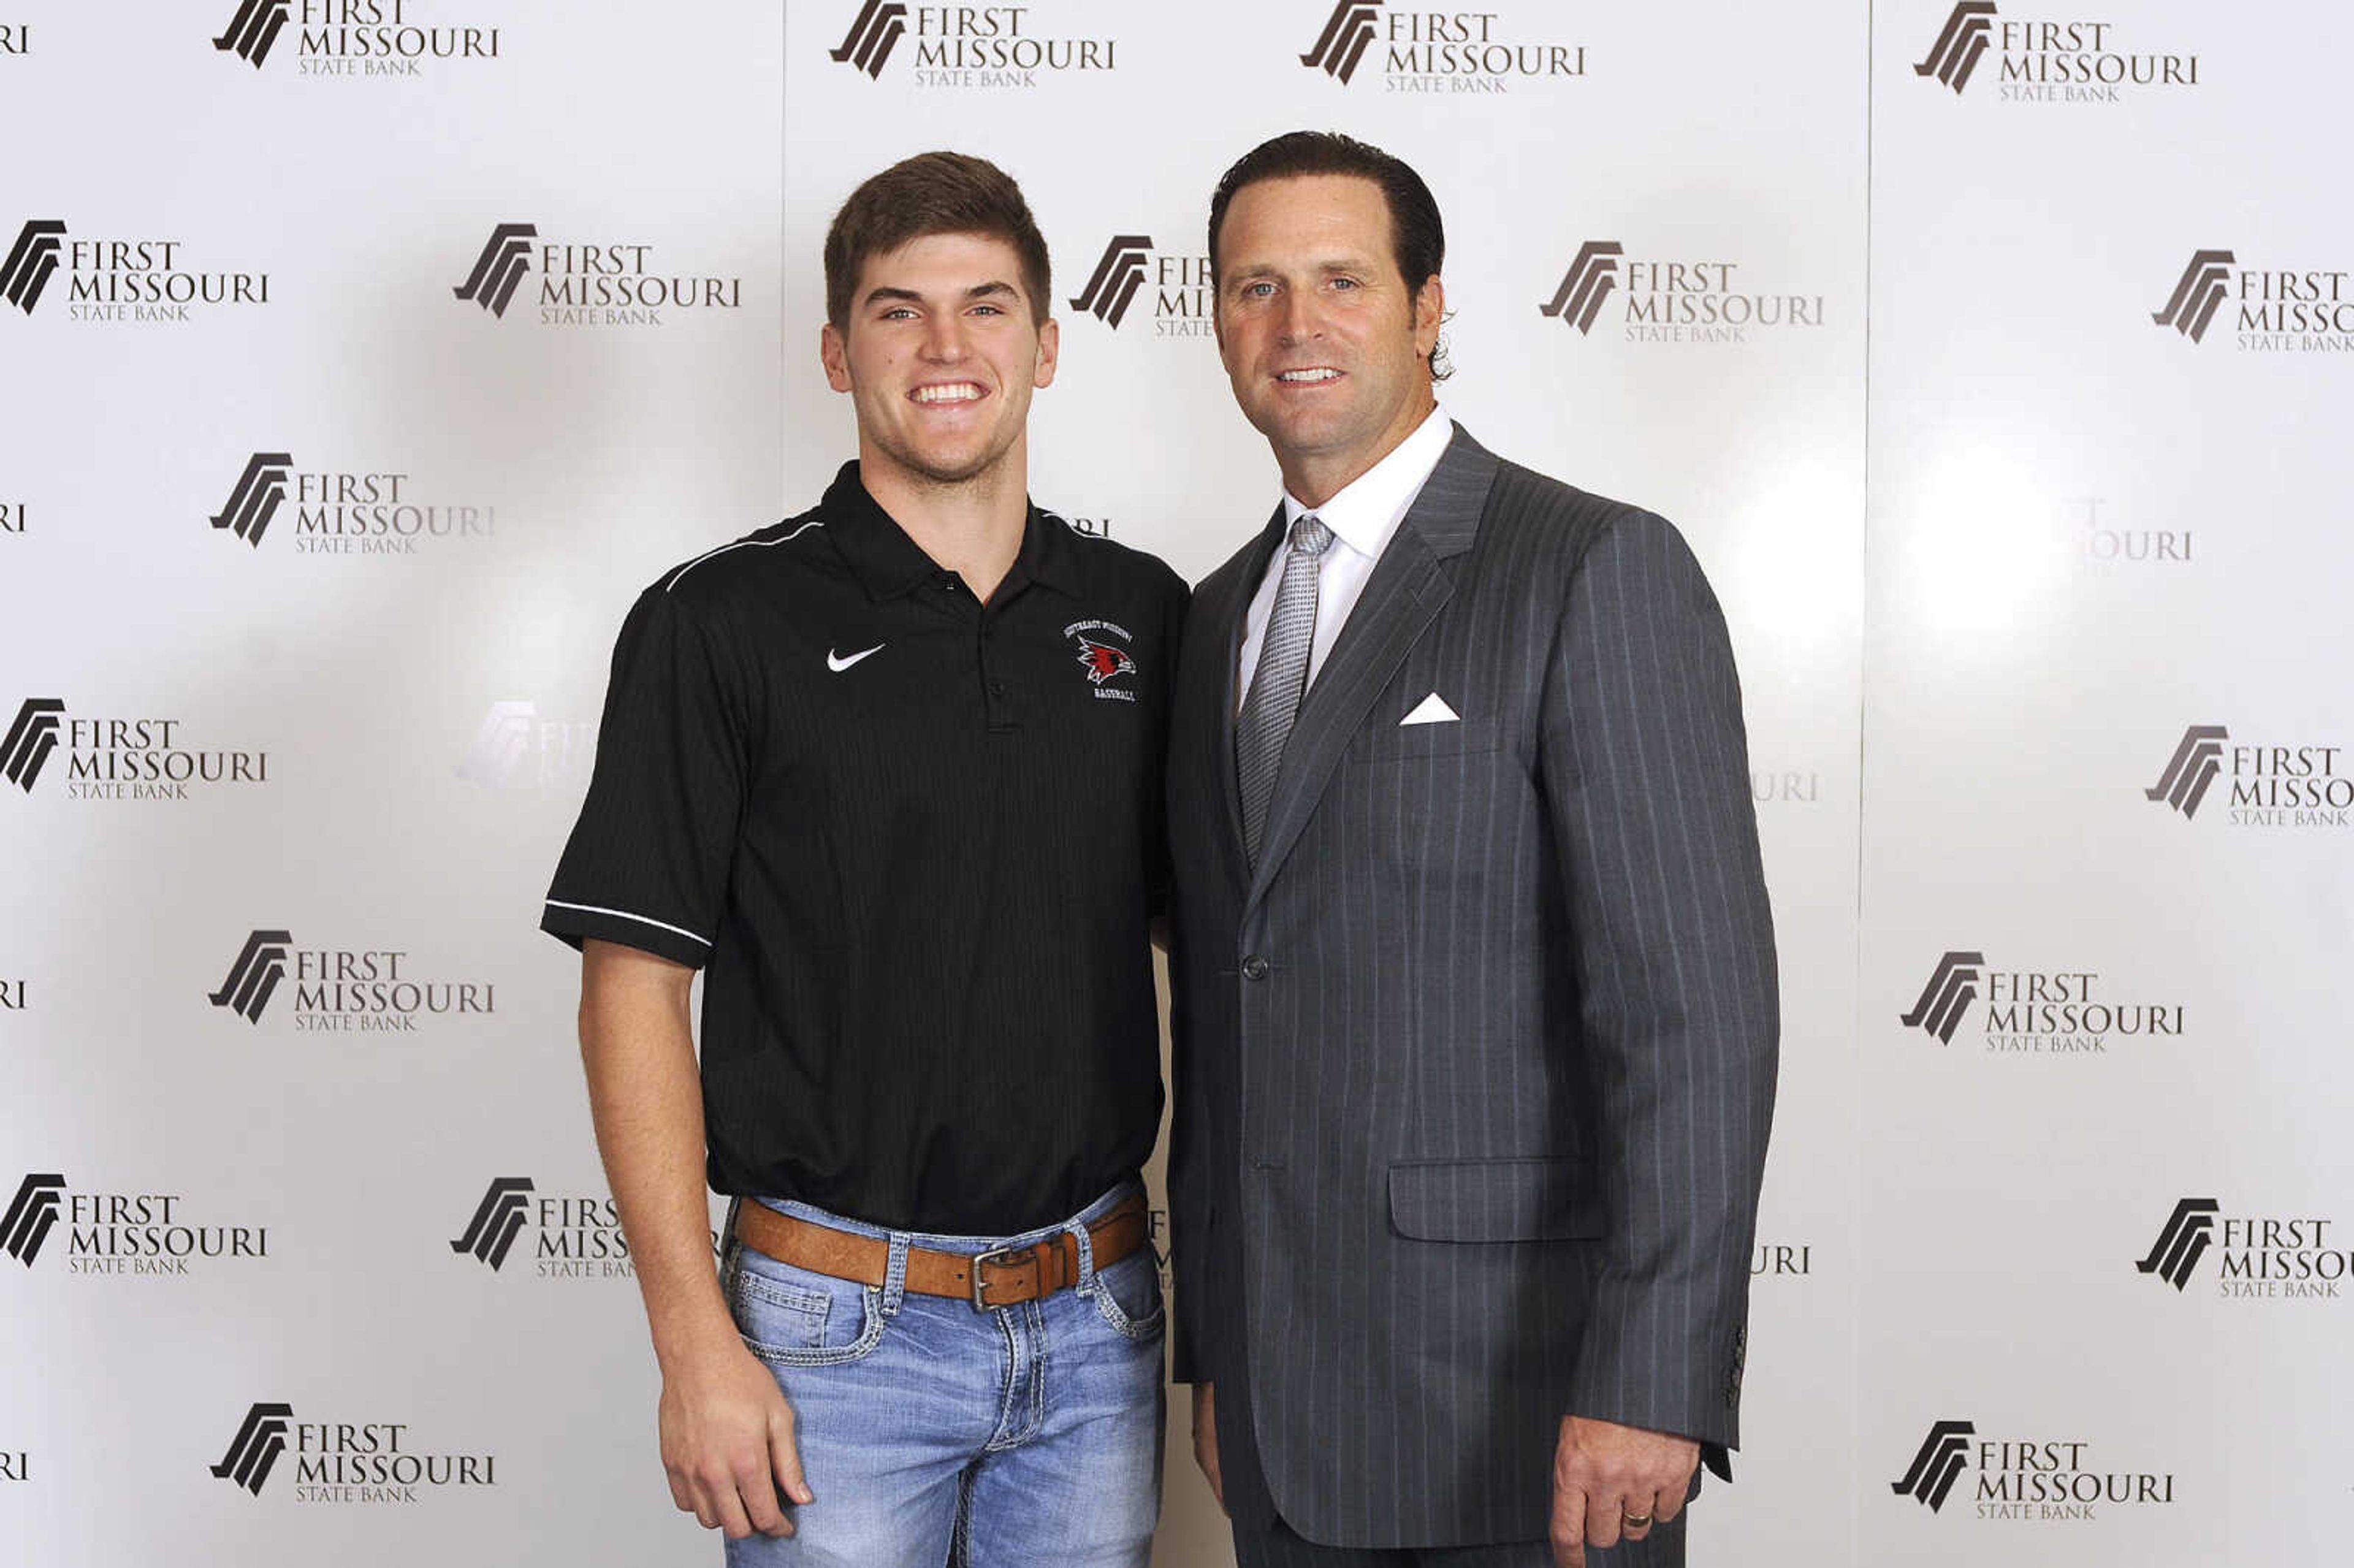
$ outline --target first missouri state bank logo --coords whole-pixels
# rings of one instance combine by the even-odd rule
[[[449,980],[420,974],[410,952],[404,949],[298,947],[288,928],[255,928],[246,937],[219,987],[207,994],[210,1004],[259,1027],[290,974],[293,980],[292,1013],[297,1033],[416,1033],[427,1022],[447,1018],[496,1013],[495,983]]]
[[[2116,989],[2099,970],[1992,967],[1982,950],[1948,950],[1941,955],[1910,1010],[1899,1016],[1903,1027],[1919,1030],[1944,1045],[1951,1045],[1983,996],[1986,1005],[1974,1029],[1978,1047],[1989,1054],[2105,1054],[2112,1045],[2131,1038],[2181,1037],[2186,1023],[2184,1005],[2147,1000],[2125,1001],[2112,995]]]
[[[208,516],[211,527],[258,550],[288,500],[294,502],[294,553],[306,556],[418,556],[442,541],[488,537],[496,532],[496,507],[421,499],[411,473],[355,467],[299,471],[291,452],[258,450],[245,461],[221,509]]]
[[[30,793],[58,746],[65,705],[60,699],[34,697],[24,701],[4,738],[0,738],[0,775],[25,793]]]
[[[58,1222],[65,1183],[61,1173],[31,1173],[25,1177],[4,1216],[0,1218],[0,1245],[4,1245],[7,1255],[29,1268],[37,1258],[48,1237]]]
[[[1057,36],[1056,16],[1066,10],[1083,15],[1091,9],[1066,0],[1049,5],[909,5],[896,0],[864,0],[840,43],[827,51],[829,58],[876,80],[895,57],[911,58],[914,85],[930,88],[1036,88],[1041,76],[1117,70],[1119,39],[1108,37]],[[899,46],[912,32],[915,42],[903,55]]]
[[[662,327],[665,313],[740,310],[742,277],[676,269],[654,260],[657,247],[647,241],[546,239],[535,222],[500,222],[482,246],[466,278],[450,291],[455,298],[503,321],[528,277],[539,280],[533,294],[539,325]]]
[[[2202,344],[2224,305],[2232,304],[2232,344],[2241,351],[2276,353],[2354,353],[2354,268],[2242,267],[2233,249],[2209,248],[2195,250],[2179,275],[2163,308],[2150,313],[2151,323],[2195,344]]]
[[[2147,1254],[2136,1263],[2136,1269],[2184,1293],[2211,1253],[2218,1259],[2214,1293],[2228,1299],[2340,1298],[2348,1278],[2354,1276],[2354,1251],[2346,1246],[2346,1234],[2338,1220],[2306,1212],[2264,1214],[2226,1213],[2217,1198],[2186,1196],[2177,1202]]]
[[[409,78],[421,76],[427,63],[497,59],[502,46],[500,27],[444,25],[427,16],[419,0],[239,0],[222,33],[211,40],[213,48],[259,70],[268,64],[292,22],[298,74],[307,77]]]
[[[186,240],[151,236],[85,238],[73,234],[62,218],[38,217],[25,221],[0,263],[0,297],[26,316],[33,315],[61,271],[68,321],[119,324],[190,323],[214,307],[269,304],[270,274],[258,270],[207,269],[187,264]]]
[[[2130,90],[2198,86],[2200,58],[2195,54],[2139,51],[2127,47],[2112,21],[2005,17],[1992,0],[1962,0],[1952,8],[1925,58],[1912,67],[1916,76],[1958,94],[1966,92],[1988,53],[1994,54],[1999,100],[2006,102],[2118,103]]]
[[[52,1233],[63,1224],[64,1273],[76,1276],[190,1276],[195,1269],[234,1260],[269,1258],[268,1226],[204,1223],[201,1213],[193,1217],[186,1196],[180,1192],[72,1190],[61,1171],[27,1173],[0,1219],[0,1249],[30,1270],[50,1246]]]
[[[67,799],[117,801],[188,800],[192,791],[214,786],[268,784],[269,755],[262,751],[191,747],[185,742],[186,720],[174,717],[90,717],[69,713],[63,699],[36,695],[24,700],[0,742],[0,777],[27,795],[51,771],[53,754],[64,750]]]
[[[1208,256],[1158,252],[1150,235],[1120,234],[1110,237],[1082,292],[1067,301],[1071,309],[1099,320],[1117,332],[1141,293],[1150,286],[1150,313],[1154,338],[1193,338],[1213,336],[1214,291]]]
[[[246,1411],[220,1459],[209,1466],[209,1474],[259,1499],[289,1454],[292,1455],[295,1502],[318,1504],[416,1503],[441,1489],[490,1487],[496,1485],[496,1456],[422,1450],[408,1421],[302,1421],[288,1402],[256,1402]]]
[[[2217,784],[2222,784],[2227,822],[2234,826],[2296,830],[2354,827],[2354,776],[2344,771],[2349,747],[2341,744],[2239,743],[2227,725],[2192,725],[2182,733],[2156,783],[2142,789],[2143,797],[2190,821],[2199,817]]]
[[[1979,1520],[2078,1521],[2099,1519],[2103,1510],[2121,1506],[2164,1506],[2175,1503],[2176,1478],[2171,1472],[2107,1468],[2094,1462],[2094,1445],[2085,1439],[2035,1436],[1980,1437],[1974,1420],[1947,1418],[1933,1422],[1903,1476],[1888,1484],[1894,1497],[1914,1500],[1932,1514],[1942,1514],[1966,1476],[1973,1515]]]
[[[1391,6],[1379,0],[1335,0],[1310,49],[1296,57],[1302,67],[1320,72],[1343,87],[1350,85],[1371,57],[1388,92],[1502,93],[1517,83],[1586,76],[1586,46],[1529,39],[1511,25],[1520,11],[1547,12],[1552,7],[1516,6],[1513,17],[1500,10],[1441,12],[1411,6]]]
[[[1826,297],[1820,293],[1756,290],[1735,260],[1629,256],[1624,242],[1615,239],[1589,239],[1581,244],[1539,313],[1588,338],[1606,318],[1625,342],[1641,344],[1744,344],[1762,333],[1821,327],[1826,321]],[[1605,318],[1605,307],[1616,295],[1620,302]]]
[[[61,219],[33,219],[24,224],[0,268],[0,297],[29,316],[59,265],[66,227]]]
[[[452,1255],[471,1258],[494,1274],[504,1271],[519,1241],[528,1236],[529,1274],[542,1279],[623,1279],[634,1277],[634,1266],[614,1200],[605,1194],[542,1192],[532,1177],[504,1175],[491,1180],[461,1234],[447,1243]],[[716,1256],[718,1236],[711,1236]]]

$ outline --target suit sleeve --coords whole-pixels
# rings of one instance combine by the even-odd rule
[[[1693,1436],[1710,1446],[1713,1467],[1736,1445],[1751,1250],[1773,1099],[1779,1027],[1775,950],[1750,788],[1739,683],[1721,609],[1685,542],[1663,519],[1629,512],[1593,541],[1573,576],[1544,685],[1540,770],[1570,915],[1597,1177],[1607,1222],[1597,1294],[1580,1346],[1569,1414]]]

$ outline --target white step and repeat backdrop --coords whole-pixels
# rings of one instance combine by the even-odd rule
[[[2354,23],[2328,6],[2148,0],[2105,13],[1989,0],[1783,5],[1056,0],[998,6],[504,0],[0,0],[0,1564],[716,1562],[716,1545],[670,1506],[653,1454],[652,1358],[588,1132],[572,1036],[577,967],[533,922],[591,758],[610,641],[633,592],[666,566],[807,503],[852,444],[850,414],[817,372],[822,226],[859,178],[925,147],[981,152],[1023,180],[1055,251],[1065,361],[1035,408],[1038,498],[1199,577],[1266,514],[1273,468],[1229,402],[1208,334],[1203,218],[1216,174],[1265,134],[1343,128],[1416,163],[1448,216],[1453,412],[1499,451],[1677,519],[1712,572],[1741,654],[1787,1001],[1782,1099],[1761,1229],[1742,1478],[1695,1515],[1700,1560],[1753,1564],[2334,1561],[2354,1524],[2354,1171],[2343,1034],[2354,941],[2354,544],[2340,453],[2354,403],[2354,216],[2328,196],[2352,124],[2338,74]],[[1164,1564],[1231,1561],[1173,1409]]]

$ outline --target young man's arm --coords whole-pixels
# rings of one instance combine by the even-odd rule
[[[660,1446],[675,1504],[734,1539],[793,1531],[778,1500],[777,1483],[797,1504],[813,1501],[798,1457],[793,1413],[769,1371],[742,1345],[721,1292],[709,1243],[703,1101],[690,1022],[693,969],[615,942],[585,942],[579,1034],[597,1139],[636,1268],[663,1383],[659,1408]]]

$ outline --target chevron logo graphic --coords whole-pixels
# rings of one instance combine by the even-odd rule
[[[67,226],[60,220],[36,220],[25,223],[0,269],[0,296],[29,316],[58,266]]]
[[[29,794],[50,754],[56,749],[65,705],[58,698],[27,698],[21,706],[5,738],[0,740],[0,774]]]
[[[1940,1510],[1967,1463],[1967,1437],[1975,1435],[1974,1424],[1967,1421],[1939,1421],[1933,1425],[1903,1478],[1891,1484],[1896,1495],[1913,1497],[1935,1512]]]
[[[1111,238],[1082,294],[1068,302],[1074,310],[1093,314],[1116,330],[1119,327],[1131,302],[1144,280],[1153,241],[1149,236],[1123,235]]]
[[[524,1194],[535,1191],[535,1184],[528,1177],[497,1178],[491,1182],[462,1236],[449,1243],[453,1254],[471,1255],[496,1272],[501,1268],[526,1218],[527,1203]]]
[[[465,757],[455,769],[457,776],[489,789],[502,789],[513,782],[529,747],[531,729],[537,718],[536,705],[529,701],[504,701],[492,704]]]
[[[1302,66],[1320,69],[1345,85],[1349,83],[1375,36],[1375,17],[1381,8],[1377,0],[1338,0],[1311,51],[1299,57]]]
[[[2233,251],[2204,249],[2194,253],[2163,310],[2151,315],[2155,324],[2172,327],[2196,344],[2201,341],[2212,319],[2229,292],[2231,268],[2237,263]]]
[[[257,1403],[250,1407],[221,1461],[210,1467],[211,1473],[258,1496],[283,1449],[293,1413],[290,1404]]]
[[[1625,249],[1619,242],[1594,240],[1582,245],[1552,300],[1539,308],[1542,315],[1559,318],[1587,335],[1603,303],[1617,285],[1619,260]]]
[[[2220,1204],[2213,1199],[2185,1198],[2179,1202],[2149,1254],[2136,1266],[2140,1274],[2156,1274],[2179,1292],[2184,1289],[2200,1259],[2211,1245]]]
[[[257,1026],[271,997],[283,977],[292,939],[289,931],[256,929],[249,935],[221,989],[210,994],[209,1001],[217,1007],[228,1007]]]
[[[1933,77],[1959,95],[1979,61],[1989,47],[1992,19],[1997,14],[1997,6],[1987,0],[1965,0],[1956,5],[1927,58],[1914,67],[1917,76]]]
[[[218,51],[232,52],[260,69],[286,23],[290,0],[243,0],[224,34],[212,41]]]
[[[223,510],[210,519],[212,528],[232,530],[236,535],[256,548],[284,498],[286,482],[293,460],[285,452],[256,453],[251,456]]]
[[[1920,1028],[1948,1045],[1970,1004],[1979,995],[1977,989],[1986,961],[1981,952],[1949,951],[1944,955],[1913,1010],[1900,1019],[1904,1026]]]
[[[529,269],[530,239],[537,238],[535,224],[498,224],[481,252],[467,281],[452,291],[457,300],[475,302],[496,317],[502,318],[519,283]]]
[[[58,1173],[27,1174],[0,1223],[0,1243],[7,1253],[29,1268],[37,1259],[43,1244],[58,1217],[64,1178]]]
[[[907,5],[883,0],[866,0],[840,47],[829,51],[831,59],[847,64],[874,79],[878,77],[898,40],[906,34]]]
[[[2221,768],[2221,742],[2229,738],[2228,729],[2221,726],[2194,726],[2188,728],[2158,783],[2145,790],[2146,799],[2163,802],[2188,819],[2192,819]]]

